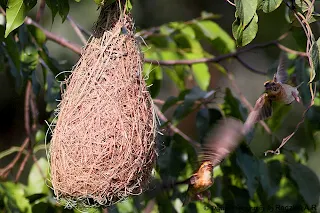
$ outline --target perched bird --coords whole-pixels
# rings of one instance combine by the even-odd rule
[[[272,102],[276,101],[287,105],[291,104],[295,100],[301,104],[301,98],[300,98],[298,89],[303,82],[296,87],[286,84],[288,79],[287,68],[287,63],[288,61],[287,56],[283,51],[280,55],[279,65],[278,66],[277,71],[272,80],[268,81],[264,83],[265,91],[258,99],[255,104],[253,111],[249,115],[244,125],[245,132],[250,130],[254,124],[260,121],[260,120],[264,120],[268,118],[272,115]]]
[[[177,184],[188,184],[187,196],[185,200],[183,205],[187,205],[190,201],[197,200],[203,200],[203,195],[207,194],[206,195],[210,197],[210,192],[206,190],[212,186],[214,182],[213,175],[213,168],[218,165],[225,158],[240,144],[243,135],[242,133],[243,123],[240,121],[232,118],[228,118],[220,121],[217,125],[210,133],[206,139],[201,151],[200,156],[202,159],[201,164],[198,170],[189,178],[187,180],[176,183]]]

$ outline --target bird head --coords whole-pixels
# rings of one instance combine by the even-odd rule
[[[281,88],[281,87],[280,83],[279,83],[272,81],[268,81],[264,83],[264,85],[265,89],[268,94],[275,95],[279,93]]]
[[[213,169],[213,165],[211,161],[206,161],[202,163],[199,169],[199,171],[212,171]]]

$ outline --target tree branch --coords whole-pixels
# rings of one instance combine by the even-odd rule
[[[87,39],[85,38],[77,24],[75,22],[69,14],[67,17],[67,18],[75,32],[76,33],[83,44],[84,46],[87,42]]]
[[[67,48],[80,55],[81,53],[81,46],[77,44],[71,42],[62,37],[59,36],[47,30],[40,25],[34,21],[29,17],[26,17],[25,21],[23,22],[28,25],[32,25],[38,28],[43,31],[46,36],[46,38],[50,40],[55,42],[60,45]]]
[[[198,150],[200,148],[200,144],[197,142],[193,140],[179,129],[170,123],[166,117],[157,106],[155,106],[155,110],[159,118],[164,122],[168,122],[168,127],[175,133],[179,135],[187,141],[193,146],[195,150]]]

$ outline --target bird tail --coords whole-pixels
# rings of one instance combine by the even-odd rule
[[[301,82],[296,88],[298,89],[304,82]]]

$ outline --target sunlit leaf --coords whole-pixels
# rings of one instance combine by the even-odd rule
[[[7,21],[6,28],[5,36],[6,38],[9,34],[11,32],[22,24],[23,24],[25,18],[28,11],[34,7],[37,1],[35,0],[24,1],[22,0],[8,0],[8,3],[6,11],[6,17]]]
[[[0,194],[3,194],[4,200],[4,204],[8,212],[13,213],[18,212],[31,213],[31,207],[29,201],[25,197],[24,186],[21,184],[16,184],[12,182],[3,182],[5,183],[0,183]]]
[[[205,63],[199,63],[195,64],[192,64],[191,67],[194,78],[198,85],[202,90],[207,90],[209,85],[211,76],[209,70],[208,65]],[[202,57],[204,55],[200,54],[190,53],[185,53],[186,58],[191,60],[192,59],[198,59]]]
[[[49,189],[46,184],[46,180],[48,167],[49,166],[47,161],[45,158],[41,158],[33,165],[29,174],[28,181],[28,192],[30,195],[33,194],[38,194],[42,193],[45,194],[49,192]],[[41,172],[40,170],[41,168]]]
[[[245,27],[250,23],[252,19],[256,14],[256,10],[258,5],[258,1],[256,0],[235,0],[236,8],[236,19],[237,17],[239,18],[243,21],[242,22],[243,27]]]
[[[208,20],[204,20],[196,22],[195,21],[195,25],[200,29],[204,36],[212,42],[214,48],[215,48],[223,53],[233,51],[235,48],[235,43],[233,39],[216,23],[212,21]]]
[[[263,11],[263,12],[268,13],[273,11],[278,8],[281,4],[283,0],[264,0],[261,6]]]
[[[28,29],[31,34],[35,39],[38,45],[42,46],[45,42],[46,41],[46,37],[43,31],[40,29],[32,25],[28,25]]]
[[[243,20],[239,19],[241,18],[236,18],[232,25],[232,32],[238,46],[244,46],[250,43],[255,37],[258,31],[258,15],[255,13],[251,20],[246,24],[248,25],[244,25]]]
[[[144,78],[147,84],[148,88],[149,91],[152,97],[156,97],[159,93],[160,92],[162,79],[163,77],[162,70],[159,66],[155,65],[148,64],[144,64],[143,67],[143,72]]]

